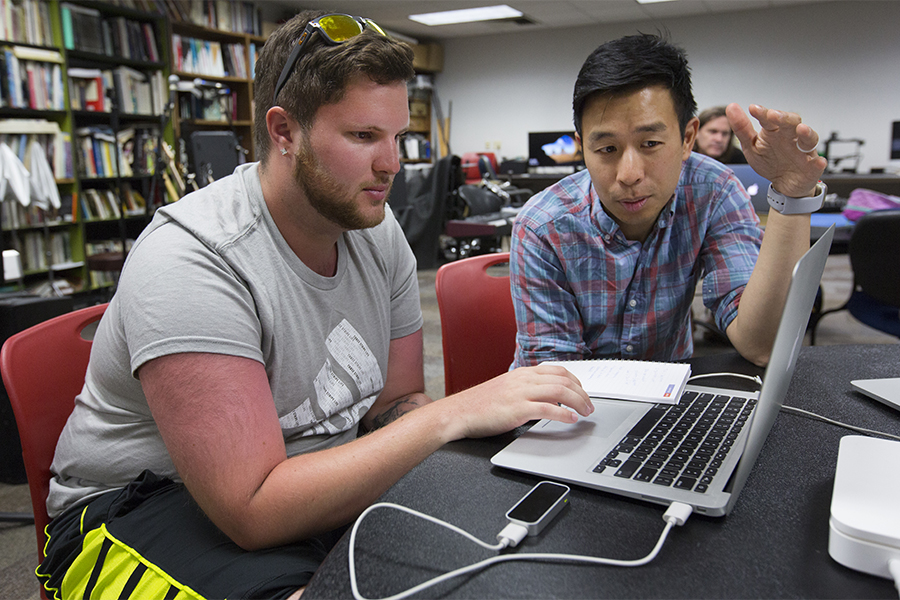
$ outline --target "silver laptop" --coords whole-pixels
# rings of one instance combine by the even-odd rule
[[[727,165],[732,169],[747,191],[750,196],[754,210],[759,214],[765,214],[769,211],[769,206],[767,198],[768,189],[770,181],[756,173],[749,165],[743,164],[738,164],[734,165]]]
[[[894,409],[900,410],[900,378],[880,378],[876,379],[855,380],[851,381],[852,388]]]
[[[717,517],[730,513],[780,409],[792,376],[834,233],[832,226],[794,266],[791,283],[762,387],[758,393],[688,384],[679,404],[670,405],[594,399],[595,413],[571,425],[543,419],[490,459],[497,466],[666,505],[674,501],[691,504],[696,512]]]

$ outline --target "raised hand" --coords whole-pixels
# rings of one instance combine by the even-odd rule
[[[827,165],[826,159],[819,156],[816,150],[820,136],[811,128],[802,122],[799,114],[766,108],[759,105],[750,105],[749,112],[761,124],[758,134],[750,120],[738,104],[732,103],[725,110],[732,128],[741,143],[743,152],[749,165],[758,173],[771,181],[775,190],[789,197],[801,197],[813,195],[816,184]]]

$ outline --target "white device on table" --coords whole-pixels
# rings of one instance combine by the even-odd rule
[[[566,505],[568,501],[569,487],[558,483],[547,481],[542,481],[536,485],[518,502],[507,512],[506,517],[512,525],[524,528],[528,536],[538,535]],[[504,539],[506,529],[498,535],[498,539]]]
[[[840,442],[829,521],[829,554],[836,562],[853,569],[886,578],[893,578],[900,586],[900,473],[900,442],[863,436],[850,435],[842,438]]]
[[[882,403],[895,409],[900,410],[900,378],[879,378],[873,379],[855,380],[851,381],[851,386],[856,390]]]

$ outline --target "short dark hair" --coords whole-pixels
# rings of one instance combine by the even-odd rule
[[[367,28],[362,34],[342,44],[331,46],[314,36],[307,43],[312,44],[300,58],[279,94],[278,104],[305,129],[311,128],[317,111],[324,105],[341,101],[351,78],[361,74],[382,85],[409,81],[415,77],[412,49],[405,43],[381,35]],[[254,82],[254,132],[257,157],[265,164],[271,147],[265,116],[273,104],[274,87],[294,44],[310,21],[329,13],[325,11],[303,11],[285,23],[270,35],[259,55]]]
[[[678,118],[682,136],[684,136],[687,124],[696,112],[697,106],[692,93],[690,71],[686,54],[683,50],[670,43],[663,35],[639,34],[621,38],[602,44],[585,61],[576,80],[573,101],[574,122],[576,131],[582,133],[582,116],[585,104],[589,97],[596,94],[623,95],[654,85],[662,85],[670,91]]]

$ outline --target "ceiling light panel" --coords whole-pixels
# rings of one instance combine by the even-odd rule
[[[523,13],[507,5],[496,5],[476,8],[410,15],[408,19],[430,26],[434,26],[463,23],[509,19],[521,17]]]

